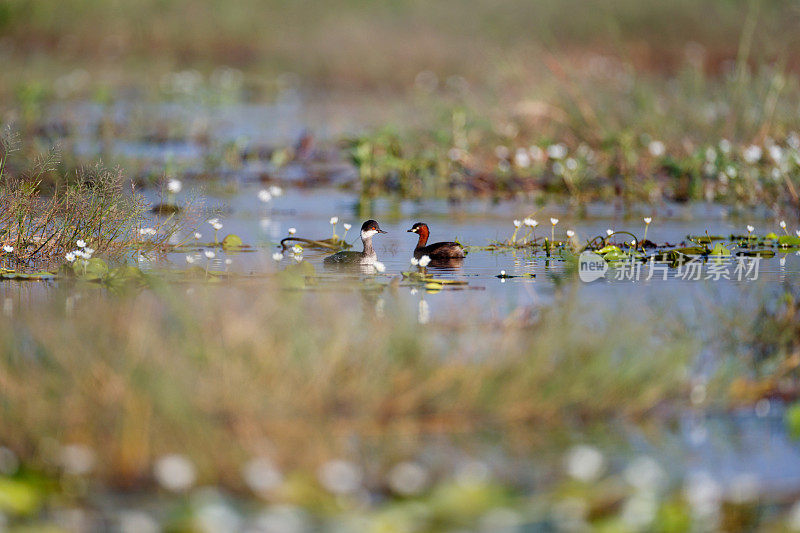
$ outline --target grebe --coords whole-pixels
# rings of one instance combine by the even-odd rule
[[[443,259],[453,259],[466,257],[462,246],[455,242],[439,242],[426,246],[430,231],[426,223],[418,222],[413,225],[411,229],[406,231],[416,233],[420,236],[417,245],[414,251],[414,257],[418,259],[425,255],[429,256],[432,260]]]
[[[345,264],[351,264],[372,265],[378,260],[372,244],[372,237],[378,233],[388,233],[385,231],[381,230],[378,224],[375,220],[368,220],[361,226],[361,238],[363,245],[363,252],[351,251],[341,251],[329,256],[324,259],[324,263],[328,265]]]

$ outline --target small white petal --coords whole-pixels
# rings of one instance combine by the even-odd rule
[[[608,229],[606,230],[607,236],[611,236],[614,232],[612,229]]]
[[[205,250],[204,253],[205,257],[209,259],[213,259],[215,256],[215,252],[210,250]]]
[[[258,192],[258,196],[259,200],[265,203],[270,202],[272,199],[272,195],[269,191],[265,190],[261,190]]]
[[[780,227],[783,229],[785,229],[787,226],[786,222],[783,219],[780,223]]]
[[[344,223],[343,226],[346,231],[350,231],[348,230],[351,229],[352,225],[348,223]]]
[[[373,264],[374,269],[380,273],[381,273],[385,272],[386,268],[384,264],[383,263],[379,261],[375,261]]]
[[[652,221],[652,217],[646,217],[642,220],[644,220],[645,224],[649,225]]]
[[[431,259],[429,256],[425,255],[420,258],[419,262],[419,266],[425,267],[426,266],[430,263]]]
[[[748,233],[752,233],[754,230],[755,229],[754,226],[750,225],[747,225],[747,229]]]
[[[272,259],[276,261],[281,261],[283,258],[284,257],[282,253],[278,252],[272,254]]]
[[[569,238],[572,238],[575,234],[576,233],[572,230],[567,230],[567,232],[566,233]]]
[[[550,221],[553,226],[557,225],[559,221],[559,219],[555,218],[550,218]]]
[[[202,236],[202,234],[198,232],[195,232],[194,234],[194,238],[197,240],[199,240]]]
[[[167,184],[167,188],[170,193],[176,194],[181,191],[182,187],[182,183],[180,180],[174,179],[170,179]]]
[[[76,245],[80,248],[82,248],[86,246],[86,242],[84,240],[80,239],[76,241]]]
[[[518,228],[521,226],[522,222],[519,220],[515,220],[517,219],[513,220],[513,225]]]
[[[419,260],[417,258],[413,257],[410,260],[411,265],[416,266],[419,264]]]
[[[13,246],[9,245],[5,245],[3,248],[3,250],[7,253],[12,253],[14,249]]]
[[[292,227],[288,229],[288,234],[290,235],[294,235],[296,232],[296,228]]]
[[[330,224],[334,225],[337,223],[338,223],[339,218],[336,216],[330,218]]]

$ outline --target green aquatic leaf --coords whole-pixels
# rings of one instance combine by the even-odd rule
[[[769,240],[777,240],[779,239],[778,235],[773,232],[770,232],[764,236],[764,239]]]
[[[778,244],[783,247],[800,247],[800,237],[787,235],[783,235],[778,238]]]
[[[234,234],[228,234],[222,241],[222,247],[226,249],[234,249],[242,247],[244,244],[242,240],[238,235]]]
[[[12,270],[2,270],[0,273],[0,279],[10,280],[13,279],[23,281],[36,281],[54,279],[57,277],[54,273],[45,271],[37,272],[16,272]]]
[[[721,242],[718,242],[711,251],[711,256],[731,256],[731,250],[723,245]]]
[[[623,252],[618,249],[617,251],[611,251],[603,255],[603,259],[609,262],[622,261],[626,260],[629,256]]]
[[[4,478],[0,478],[0,510],[16,515],[30,515],[37,511],[41,505],[42,497],[38,490],[29,483],[22,480]]]
[[[736,256],[753,257],[758,257],[766,259],[771,258],[775,256],[775,251],[768,249],[762,249],[758,250],[749,250],[741,251],[737,252]]]
[[[784,415],[784,421],[788,434],[794,439],[800,439],[800,401],[787,408]]]
[[[614,245],[607,245],[596,251],[597,254],[603,255],[612,252],[616,252],[620,253],[622,252],[620,248]]]
[[[698,246],[692,247],[685,247],[677,248],[672,251],[685,255],[702,255],[709,252],[707,248]]]

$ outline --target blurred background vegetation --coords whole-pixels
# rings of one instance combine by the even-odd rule
[[[221,0],[111,0],[37,1],[11,0],[0,5],[0,53],[4,66],[4,86],[13,85],[15,68],[24,68],[29,76],[34,72],[66,72],[79,65],[99,80],[139,85],[158,72],[188,68],[209,69],[226,64],[260,77],[294,72],[312,87],[347,90],[403,91],[421,70],[430,70],[441,76],[458,75],[479,86],[498,89],[535,83],[548,54],[555,54],[560,60],[579,63],[591,56],[607,56],[624,61],[639,71],[666,74],[679,72],[688,62],[700,64],[706,73],[724,73],[738,59],[755,66],[773,62],[792,72],[800,68],[799,41],[800,6],[790,0],[609,0],[545,0],[533,2],[523,0],[361,1],[330,2],[267,0],[228,2]]]

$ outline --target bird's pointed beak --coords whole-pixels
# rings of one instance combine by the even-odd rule
[[[414,229],[410,229],[406,231],[409,232],[415,233],[415,230]]]
[[[379,228],[376,230],[379,234],[380,233],[386,234],[387,232]]]

